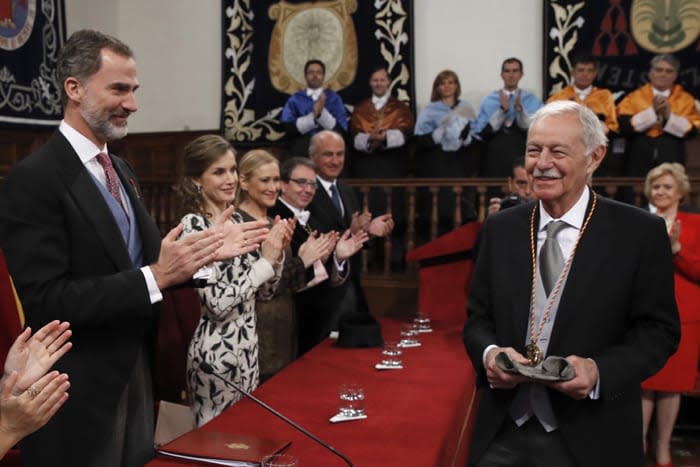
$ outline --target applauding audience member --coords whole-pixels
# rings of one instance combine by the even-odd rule
[[[284,263],[281,280],[271,297],[256,301],[255,305],[258,339],[258,356],[261,382],[268,379],[294,360],[297,356],[298,342],[297,317],[293,294],[328,278],[325,269],[320,263],[321,259],[329,257],[335,247],[338,237],[334,232],[322,235],[309,235],[293,254],[291,245],[285,248]],[[280,185],[280,172],[278,160],[265,150],[251,150],[241,158],[239,167],[241,192],[238,201],[237,211],[245,221],[249,221],[263,219],[271,225],[273,221],[268,216],[268,210],[274,207],[277,202]],[[296,230],[295,220],[291,220],[290,225]],[[318,261],[320,269],[313,268]]]
[[[281,277],[285,248],[292,236],[285,222],[277,222],[257,249],[232,257],[228,254],[199,270],[194,277],[203,283],[198,292],[202,305],[202,315],[189,347],[187,362],[187,385],[198,427],[204,424],[242,397],[239,393],[202,368],[202,362],[211,365],[215,373],[228,379],[248,391],[253,391],[259,383],[258,352],[255,312],[256,296],[271,297]],[[184,236],[194,235],[211,227],[215,219],[226,218],[225,226],[242,223],[241,215],[232,212],[238,188],[237,166],[233,149],[227,141],[217,135],[205,135],[194,140],[185,147],[184,174],[177,188],[184,216],[181,222],[184,226]],[[251,242],[257,246],[260,237],[244,239],[244,244]]]
[[[530,122],[531,117],[543,104],[541,99],[533,94],[519,87],[519,83],[524,75],[523,63],[519,59],[512,57],[507,59],[502,63],[501,76],[503,87],[491,93],[482,100],[477,119],[472,129],[475,138],[484,142],[486,146],[482,164],[482,175],[486,177],[509,177],[514,162],[525,154],[525,147],[526,135]]]
[[[4,365],[4,370],[0,383],[0,459],[21,439],[45,425],[68,398],[67,390],[69,389],[68,375],[48,370],[71,348],[69,323],[56,321],[49,322],[31,337],[31,328],[26,328],[17,338],[9,350]]]
[[[322,130],[332,130],[337,132],[346,133],[348,126],[348,117],[341,97],[332,90],[323,88],[326,70],[324,62],[318,60],[308,60],[304,67],[304,75],[307,87],[298,91],[289,98],[284,106],[280,120],[284,126],[288,137],[291,138],[290,153],[294,156],[305,155],[308,151],[310,137]]]
[[[655,435],[654,450],[657,466],[669,466],[671,461],[670,441],[680,405],[680,393],[690,391],[695,387],[700,349],[700,235],[700,215],[679,211],[680,202],[690,193],[690,184],[683,166],[677,163],[663,163],[650,171],[645,182],[645,194],[653,211],[665,220],[673,259],[675,292],[681,324],[681,337],[678,349],[659,372],[642,383],[643,430],[645,446],[652,415],[655,411]],[[657,246],[668,249],[668,241]]]
[[[415,130],[417,147],[416,156],[416,175],[425,178],[462,178],[476,175],[479,165],[476,155],[467,148],[472,141],[471,129],[475,116],[473,108],[467,101],[460,99],[461,87],[458,76],[452,70],[444,70],[437,75],[433,83],[431,101],[418,115]],[[439,190],[438,201],[438,233],[446,232],[454,228],[455,195],[451,189],[444,187]],[[418,211],[422,217],[420,224],[421,234],[425,236],[432,203],[430,194],[423,189],[420,194]],[[474,199],[464,199],[460,202],[463,222],[476,217]]]
[[[332,303],[332,297],[338,292],[334,289],[344,285],[350,274],[351,267],[349,259],[359,251],[368,238],[368,233],[361,229],[352,234],[349,228],[338,238],[339,231],[329,230],[323,234],[318,233],[323,227],[307,209],[312,201],[319,186],[314,162],[308,158],[294,157],[284,162],[281,167],[281,193],[274,207],[269,210],[270,215],[277,215],[285,219],[296,218],[297,222],[292,239],[291,247],[294,254],[301,254],[302,248],[311,238],[330,234],[334,240],[332,253],[313,265],[315,275],[326,274],[330,280],[320,282],[317,286],[298,292],[295,297],[299,326],[299,349],[304,353],[322,339],[324,320],[318,318],[329,312],[327,303]],[[319,272],[320,267],[325,270]]]
[[[650,169],[663,162],[677,162],[685,165],[685,139],[696,135],[700,126],[700,113],[696,110],[694,97],[683,89],[681,85],[676,83],[681,63],[672,55],[664,54],[655,56],[652,60],[649,75],[649,82],[626,96],[620,103],[617,109],[621,132],[627,139],[625,155],[624,176],[645,176]]]

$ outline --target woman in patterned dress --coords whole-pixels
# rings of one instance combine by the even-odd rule
[[[202,304],[202,315],[189,347],[187,361],[187,387],[197,426],[201,426],[241,398],[240,394],[200,368],[202,361],[212,366],[216,373],[248,391],[253,391],[259,383],[258,356],[258,339],[256,330],[255,297],[270,297],[274,292],[282,272],[283,251],[291,238],[291,232],[284,221],[273,226],[258,250],[221,261],[216,261],[198,272],[194,278],[205,280],[205,285],[197,290]],[[227,141],[216,135],[205,135],[194,140],[185,147],[184,174],[177,188],[183,211],[187,213],[182,219],[186,234],[210,228],[212,222],[234,202],[238,188],[237,166],[233,149]],[[243,222],[238,214],[232,214],[231,223]]]

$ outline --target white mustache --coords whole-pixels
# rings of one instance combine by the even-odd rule
[[[562,176],[560,172],[555,168],[551,168],[545,171],[544,172],[537,168],[535,168],[533,172],[533,177],[561,178]]]

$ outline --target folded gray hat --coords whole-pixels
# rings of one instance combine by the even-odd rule
[[[496,365],[503,371],[510,373],[522,375],[535,380],[544,381],[567,381],[572,379],[577,375],[574,369],[565,358],[556,356],[547,356],[539,365],[532,366],[514,362],[506,352],[499,352],[496,356]]]

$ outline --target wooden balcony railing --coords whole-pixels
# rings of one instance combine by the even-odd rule
[[[473,199],[477,220],[483,220],[487,213],[489,189],[499,188],[505,191],[507,185],[504,179],[471,178],[457,179],[351,179],[345,181],[358,190],[363,208],[367,208],[370,190],[374,188],[383,193],[387,211],[391,213],[394,196],[398,189],[402,189],[402,196],[405,200],[405,209],[403,213],[405,221],[404,252],[413,249],[421,243],[437,237],[439,222],[438,211],[439,191],[446,188],[454,198],[454,211],[451,224],[455,228],[472,219],[464,219],[462,207],[465,199]],[[171,182],[143,180],[141,184],[143,198],[162,233],[166,233],[178,222]],[[616,199],[625,190],[633,193],[635,205],[640,206],[643,200],[643,178],[602,178],[594,180],[593,187],[600,193]],[[392,273],[391,255],[393,238],[386,238],[380,246],[380,264],[373,263],[370,271],[369,252],[363,250],[363,271],[387,275]],[[691,179],[691,186],[695,188],[695,194],[691,193],[689,204],[700,208],[700,177]],[[417,226],[419,220],[428,221],[429,226],[426,238],[419,238]],[[428,212],[419,212],[419,203],[421,207],[428,205]],[[417,202],[422,197],[430,201],[426,204]]]

